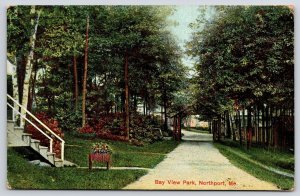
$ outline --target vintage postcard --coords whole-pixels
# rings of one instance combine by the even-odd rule
[[[294,7],[287,5],[276,6],[270,5],[225,6],[201,5],[95,5],[91,6],[57,5],[48,6],[34,5],[17,5],[7,7],[7,185],[8,189],[87,190],[250,190],[293,191],[295,167],[294,146]]]

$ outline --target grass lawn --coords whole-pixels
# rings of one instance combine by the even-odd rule
[[[90,172],[88,169],[71,167],[60,168],[48,167],[41,167],[32,165],[20,154],[14,148],[8,148],[8,171],[7,176],[9,184],[12,189],[120,189],[139,178],[148,172],[145,170],[104,170],[94,169]],[[66,160],[72,161],[80,166],[88,166],[87,157],[88,153],[90,153],[92,143],[101,141],[109,144],[112,148],[114,152],[112,166],[131,166],[151,168],[153,167],[165,158],[166,153],[171,151],[180,143],[173,141],[162,141],[140,147],[133,146],[123,142],[115,142],[111,141],[82,139],[67,135],[65,137],[67,145],[65,151]]]
[[[249,159],[270,167],[276,168],[277,170],[289,173],[294,173],[294,154],[289,152],[270,150],[269,151],[261,148],[255,148],[253,147],[248,150],[239,147],[227,142],[220,143],[213,143],[218,148],[221,153],[229,159],[231,163],[258,178],[262,180],[270,182],[276,184],[280,188],[284,190],[292,190],[294,187],[294,179],[292,178],[283,176],[267,170],[248,160]]]
[[[147,173],[143,170],[97,170],[95,169],[91,171],[87,169],[80,169],[72,167],[68,168],[41,167],[29,164],[24,158],[13,149],[9,148],[8,151],[8,173],[7,175],[10,186],[14,189],[120,189],[129,183],[134,181]]]
[[[156,143],[146,145],[141,147],[134,146],[124,142],[103,140],[99,139],[84,139],[75,137],[70,135],[65,135],[67,143],[65,150],[65,154],[66,160],[73,162],[83,167],[83,166],[88,167],[88,161],[87,157],[91,150],[92,143],[99,142],[104,142],[108,144],[113,149],[112,162],[112,166],[116,167],[120,166],[125,167],[139,167],[152,168],[164,159],[166,154],[173,150],[179,143],[172,140],[155,142]]]

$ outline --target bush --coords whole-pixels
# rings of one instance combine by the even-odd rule
[[[130,138],[132,138],[145,143],[152,143],[156,141],[162,140],[163,136],[159,130],[159,128],[158,128],[160,124],[159,122],[159,118],[152,116],[144,116],[137,113],[135,113],[131,116],[130,129]]]
[[[62,130],[70,132],[76,132],[77,128],[81,126],[82,118],[82,116],[80,112],[75,112],[68,110],[60,109],[60,111],[59,109],[55,115],[55,118],[60,122],[60,126]]]
[[[101,114],[96,118],[89,119],[87,125],[77,130],[81,134],[94,134],[98,137],[103,139],[107,139],[121,141],[128,141],[125,136],[126,135],[125,131],[125,127],[124,114],[122,113],[117,113],[113,114]],[[135,113],[131,115],[131,116],[129,137],[131,141],[135,141],[131,143],[139,146],[145,143],[152,143],[156,141],[161,140],[163,136],[157,127],[159,127],[159,119],[151,116],[143,116]]]

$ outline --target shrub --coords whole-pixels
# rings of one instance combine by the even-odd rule
[[[77,128],[81,126],[81,121],[82,117],[81,112],[76,112],[68,110],[62,109],[57,110],[57,111],[55,115],[55,119],[57,119],[60,123],[60,127],[66,132],[71,132],[73,133],[77,131]]]
[[[121,141],[128,141],[125,136],[125,128],[124,113],[116,113],[114,114],[101,114],[96,118],[89,119],[88,124],[77,131],[81,134],[96,134],[96,138],[97,137],[104,139],[114,140]],[[159,124],[159,119],[151,116],[145,116],[135,113],[133,113],[130,118],[131,119],[130,124],[130,130],[129,134],[130,140],[135,141],[131,143],[139,146],[145,143],[152,143],[158,140],[162,140],[162,136],[158,130]]]
[[[87,124],[87,125],[79,129],[79,133],[87,134],[91,134],[96,132],[95,131],[94,128]]]

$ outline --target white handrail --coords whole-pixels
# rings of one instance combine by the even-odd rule
[[[37,118],[23,106],[20,104],[15,100],[8,94],[7,95],[8,99],[9,98],[16,104],[21,108],[27,113],[35,120],[40,124],[48,131],[58,139],[61,141],[61,160],[64,161],[64,145],[65,141],[60,137],[56,134],[42,122]]]
[[[52,148],[53,140],[53,139],[45,133],[38,127],[23,115],[21,113],[8,103],[6,104],[16,112],[23,118],[33,126],[46,137],[50,140],[50,151],[52,154],[53,150]]]

